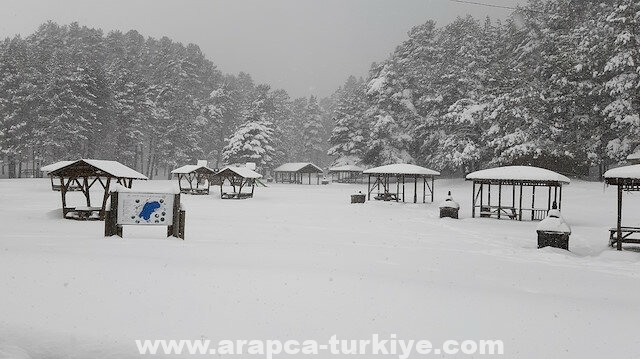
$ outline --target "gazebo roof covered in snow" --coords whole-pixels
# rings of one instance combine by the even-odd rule
[[[607,184],[631,184],[635,182],[636,184],[640,184],[640,164],[634,165],[620,167],[609,170],[604,173],[604,177]]]
[[[505,183],[531,183],[550,184],[555,183],[560,184],[564,183],[567,184],[571,182],[569,178],[553,171],[537,167],[529,166],[506,166],[482,170],[470,173],[466,177],[467,180],[472,180],[476,182],[496,183],[500,182]]]
[[[144,175],[116,161],[87,159],[82,159],[75,161],[68,161],[69,163],[63,166],[50,171],[51,176],[77,177],[86,176],[97,176],[112,177],[125,179],[140,179],[147,180],[148,178]]]
[[[330,174],[332,172],[363,172],[364,168],[354,165],[342,165],[344,166],[331,167],[329,170]]]
[[[297,162],[293,163],[286,163],[281,165],[273,170],[275,172],[287,172],[308,173],[322,173],[323,171],[321,168],[312,163],[306,162]]]
[[[227,166],[217,173],[216,172],[215,176],[236,176],[244,178],[253,179],[257,179],[262,177],[261,174],[254,171],[247,167],[233,166]]]
[[[45,172],[51,172],[58,169],[74,163],[76,161],[61,161],[40,167],[40,171]]]
[[[378,167],[368,169],[362,172],[365,174],[404,175],[413,176],[431,177],[440,175],[439,171],[435,171],[424,167],[410,164],[391,164]]]
[[[184,165],[184,166],[177,168],[170,172],[173,174],[185,174],[194,173],[211,174],[215,174],[214,170],[202,165]]]

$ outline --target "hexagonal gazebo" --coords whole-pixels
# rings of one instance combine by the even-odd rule
[[[479,211],[480,217],[495,217],[499,219],[503,217],[519,220],[523,220],[523,212],[530,212],[532,220],[543,220],[554,203],[561,209],[562,191],[562,184],[570,184],[570,178],[546,169],[529,166],[506,166],[477,171],[467,175],[465,179],[473,181],[472,214],[474,218]],[[536,190],[539,186],[547,189],[546,203],[542,206],[536,206]],[[523,199],[524,187],[531,187],[530,206],[525,206]],[[492,186],[497,186],[497,199],[494,195],[492,202],[491,190]],[[503,188],[511,189],[505,195]],[[504,197],[511,197],[511,203],[506,202],[509,198]]]
[[[616,246],[617,250],[622,250],[622,243],[631,243],[640,244],[640,238],[637,237],[640,232],[640,227],[631,227],[622,225],[622,213],[623,191],[632,192],[636,192],[640,191],[640,164],[635,165],[620,167],[606,171],[604,174],[605,182],[610,185],[617,185],[617,220],[616,227],[610,228],[610,246]]]

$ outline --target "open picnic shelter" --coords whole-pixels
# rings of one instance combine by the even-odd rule
[[[417,203],[418,185],[419,180],[422,179],[422,194],[423,203],[426,203],[427,191],[428,191],[432,203],[434,199],[434,177],[440,175],[439,172],[420,166],[409,164],[391,164],[364,170],[363,174],[368,175],[368,184],[367,199],[371,200],[371,194],[375,189],[377,193],[374,199],[388,201],[394,200],[397,202],[401,199],[405,203],[405,185],[406,179],[413,179],[414,191],[413,203]],[[395,192],[392,191],[391,186],[392,179],[394,179],[396,184]],[[374,180],[372,184],[372,177]]]
[[[211,178],[216,172],[204,165],[186,165],[170,171],[172,174],[177,176],[180,192],[186,194],[197,194],[208,195],[210,190]]]
[[[361,182],[363,179],[363,174],[364,168],[354,165],[345,165],[343,166],[331,167],[328,172],[331,176],[332,181],[336,181],[340,183],[352,183]],[[337,177],[337,180],[334,178]]]
[[[142,174],[116,161],[87,159],[81,159],[57,168],[49,172],[49,176],[59,181],[62,202],[63,214],[63,218],[84,220],[89,219],[101,220],[104,219],[105,209],[110,193],[110,186],[117,184],[131,189],[133,179],[147,180],[148,178]],[[86,199],[86,206],[76,207],[67,207],[67,193],[72,185],[79,186]],[[90,190],[95,183],[99,183],[104,191],[100,207],[92,206],[91,201]]]
[[[220,186],[221,199],[240,199],[251,198],[253,197],[256,183],[262,175],[247,167],[229,166],[224,168],[212,177],[212,182]],[[223,187],[226,181],[232,186],[232,192],[224,192]],[[245,189],[250,188],[250,192],[243,192],[243,188]]]
[[[472,202],[472,218],[479,212],[480,217],[508,218],[522,221],[524,212],[529,212],[531,220],[543,220],[555,202],[561,210],[562,192],[562,184],[570,184],[570,179],[565,176],[543,168],[528,166],[506,166],[482,170],[470,173],[466,176],[466,180],[473,181]],[[530,206],[523,202],[523,192],[531,188]],[[538,191],[538,201],[536,205],[536,190],[541,188],[543,192],[546,187],[546,193]],[[491,189],[494,188],[494,194],[493,199]],[[497,186],[497,196],[495,191]]]
[[[628,166],[620,167],[606,171],[604,174],[606,184],[617,186],[617,218],[616,227],[610,228],[610,246],[616,246],[617,250],[622,250],[622,243],[631,243],[640,244],[640,239],[638,236],[640,232],[640,227],[622,226],[623,191],[632,192],[636,192],[640,191],[640,164]]]
[[[312,163],[306,162],[298,162],[294,163],[286,163],[281,165],[273,170],[275,182],[304,184],[304,177],[308,177],[308,184],[312,184],[311,182],[312,174],[315,174],[317,184],[320,184],[320,174],[324,173],[323,169]]]

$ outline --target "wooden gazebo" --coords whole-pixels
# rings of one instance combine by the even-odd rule
[[[209,193],[212,177],[216,172],[205,165],[185,165],[170,172],[177,176],[180,192],[186,194],[197,194],[208,195]]]
[[[558,204],[556,208],[561,209],[562,193],[562,184],[570,184],[570,178],[546,169],[529,166],[506,166],[477,171],[467,175],[465,179],[473,181],[472,202],[472,217],[475,217],[477,212],[483,217],[509,218],[519,220],[523,220],[523,212],[530,212],[530,220],[543,220],[554,203]],[[531,187],[531,205],[526,207],[523,202],[524,187]],[[538,194],[538,205],[536,205],[536,188],[547,188],[547,193]],[[491,193],[492,186],[497,188],[497,195],[492,198]],[[539,203],[541,195],[544,203],[541,207]]]
[[[337,182],[342,183],[352,183],[361,182],[363,179],[363,168],[355,165],[345,165],[343,166],[331,167],[328,171],[332,178],[333,182],[337,176]]]
[[[65,166],[55,169],[49,172],[49,176],[58,180],[60,185],[63,213],[63,218],[74,219],[104,219],[105,207],[110,194],[110,185],[117,184],[131,189],[133,179],[147,180],[148,178],[142,174],[116,161],[85,159],[81,159],[70,163]],[[66,195],[72,185],[80,186],[81,190],[85,197],[86,201],[86,207],[67,207],[67,200]],[[102,198],[102,202],[100,207],[92,207],[91,202],[90,189],[96,183],[100,184],[104,192]]]
[[[610,185],[617,185],[617,220],[616,227],[610,229],[610,246],[616,246],[617,250],[622,250],[622,243],[631,243],[640,244],[640,239],[638,236],[640,229],[639,227],[622,226],[622,213],[623,191],[634,192],[640,191],[640,164],[628,166],[620,167],[606,171],[604,174],[605,182]]]
[[[217,173],[213,177],[213,182],[220,185],[221,199],[238,199],[253,198],[256,181],[263,176],[247,167],[228,166]],[[232,186],[233,192],[224,192],[223,187],[226,181]],[[248,188],[252,188],[250,192],[243,192],[243,188]]]
[[[434,177],[440,175],[439,172],[423,167],[410,164],[392,164],[364,170],[363,173],[368,176],[368,188],[367,195],[369,201],[371,198],[371,193],[377,189],[377,194],[374,199],[387,201],[394,200],[397,202],[402,198],[403,203],[405,200],[405,182],[407,178],[413,179],[414,189],[414,195],[413,202],[417,204],[418,184],[419,180],[423,179],[423,203],[426,203],[427,191],[429,192],[431,203],[434,199]],[[395,193],[391,191],[391,178],[395,179],[396,185]],[[375,181],[372,183],[372,176]]]
[[[275,182],[288,183],[295,183],[302,184],[306,174],[308,177],[308,184],[311,184],[312,173],[316,175],[317,184],[320,184],[320,176],[324,171],[319,167],[312,163],[306,162],[298,162],[294,163],[286,163],[281,165],[273,170],[274,174]]]

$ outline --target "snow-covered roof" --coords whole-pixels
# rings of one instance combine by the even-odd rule
[[[195,172],[198,170],[202,169],[204,171],[202,172],[207,172],[213,174],[215,173],[215,171],[203,165],[186,165],[181,167],[180,167],[170,172],[173,174],[187,174]]]
[[[333,167],[329,169],[329,172],[360,172],[364,171],[364,168],[354,165],[345,165],[343,166]]]
[[[620,167],[608,170],[604,174],[604,178],[613,178],[636,179],[640,179],[640,164],[636,165],[633,165]]]
[[[254,171],[247,167],[237,166],[227,166],[217,173],[216,175],[218,175],[222,174],[227,171],[230,171],[241,177],[246,178],[250,178],[255,179],[260,178],[263,176],[261,174]]]
[[[368,169],[362,172],[365,174],[381,174],[404,175],[414,175],[433,176],[437,176],[441,174],[436,171],[423,167],[415,165],[409,164],[391,164],[378,167]]]
[[[50,172],[66,166],[75,162],[76,161],[61,161],[40,167],[40,171],[45,172]]]
[[[631,154],[626,157],[627,160],[640,160],[640,152],[636,152],[636,153]]]
[[[304,169],[307,170],[312,170],[308,172],[324,172],[321,168],[312,163],[304,162],[297,162],[293,163],[286,163],[281,165],[273,170],[275,172],[298,172]]]
[[[517,181],[532,181],[549,182],[570,183],[570,179],[567,177],[553,171],[537,167],[529,166],[506,166],[482,170],[470,173],[466,177],[467,180],[494,180]]]
[[[113,177],[121,178],[142,179],[147,180],[148,178],[144,175],[116,161],[87,159],[82,159],[75,161],[70,161],[71,163],[51,171],[49,175],[56,175],[60,174],[64,175],[65,171],[81,167],[85,164],[89,165],[100,171]]]

